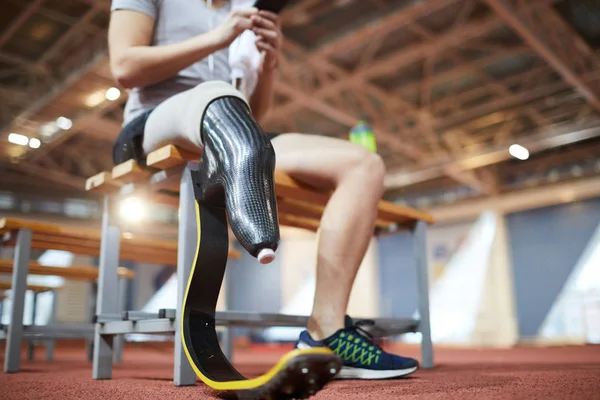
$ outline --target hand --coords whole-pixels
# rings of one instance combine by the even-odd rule
[[[233,10],[221,24],[213,31],[216,36],[217,44],[222,48],[228,47],[236,38],[246,30],[253,28],[253,22],[252,17],[257,15],[259,9],[253,8]]]
[[[263,56],[262,65],[262,69],[274,69],[278,67],[279,63],[279,56],[283,41],[283,36],[278,15],[271,12],[260,10],[257,15],[250,16],[253,23],[252,30],[257,37],[256,46]]]

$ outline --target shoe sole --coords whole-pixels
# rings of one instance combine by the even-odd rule
[[[268,382],[254,389],[238,390],[234,391],[236,399],[242,400],[275,399],[279,400],[292,399],[305,399],[314,395],[333,380],[342,367],[341,359],[333,354],[301,354],[288,361]],[[231,392],[227,394],[224,392],[222,397],[232,399]]]
[[[365,380],[372,380],[396,378],[406,376],[415,372],[419,368],[415,367],[405,369],[393,370],[375,370],[347,367],[343,367],[335,379],[338,380],[346,379]]]

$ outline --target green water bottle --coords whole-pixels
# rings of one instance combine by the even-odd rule
[[[351,129],[349,137],[351,142],[362,145],[372,152],[377,152],[377,149],[375,136],[371,128],[367,122],[361,119],[355,127]]]

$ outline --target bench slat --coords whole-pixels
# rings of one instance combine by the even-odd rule
[[[140,248],[133,251],[126,251],[122,250],[120,253],[120,259],[129,261],[152,264],[161,265],[159,264],[174,266],[177,264],[177,252],[163,252],[159,253],[149,252],[149,248]],[[58,250],[71,252],[75,254],[94,256],[99,256],[100,250],[99,246],[75,246],[58,242],[32,241],[32,248],[39,250]],[[229,254],[230,258],[240,258],[240,253],[234,249],[230,249]],[[5,242],[10,246],[15,246],[15,240]]]
[[[60,289],[60,285],[59,287],[54,287],[39,285],[31,285],[27,284],[27,290],[33,291],[37,293],[52,291]],[[0,281],[0,290],[11,290],[12,286],[12,283],[7,281]]]
[[[112,178],[112,174],[108,172],[102,172],[98,174],[91,177],[86,180],[86,191],[90,191],[98,193],[108,194],[113,192],[119,189],[122,185],[122,183]]]
[[[291,227],[295,227],[309,230],[315,232],[317,231],[320,225],[320,220],[316,219],[303,217],[296,215],[279,212],[278,216],[280,224],[286,226]]]
[[[197,161],[200,159],[201,153],[193,153],[173,145],[169,145],[160,148],[148,154],[146,161],[147,165],[151,167],[163,170],[169,169],[173,167],[182,165],[189,161]]]
[[[20,229],[32,229],[32,248],[40,250],[50,250],[50,249],[67,251],[77,254],[97,256],[100,250],[101,232],[90,229],[66,227],[54,224],[10,218],[0,218],[0,233],[13,233]],[[172,265],[176,264],[177,256],[177,242],[159,239],[137,236],[121,235],[121,259],[140,262]],[[2,242],[9,245],[15,245],[16,235],[11,235]],[[236,249],[230,249],[229,256],[233,258],[239,258],[240,254]]]
[[[151,175],[151,172],[147,170],[142,168],[133,159],[125,162],[121,164],[116,165],[112,170],[112,178],[121,182],[126,183],[131,183],[142,179],[147,178]]]
[[[434,219],[431,214],[390,202],[381,200],[379,203],[379,216],[384,219],[393,221],[399,223],[403,223],[419,221],[423,221],[429,224],[434,223]]]
[[[44,266],[35,261],[31,261],[28,268],[28,275],[55,276],[73,280],[94,281],[98,279],[99,271],[97,267],[84,265],[76,265],[64,267],[52,266]],[[13,274],[13,260],[7,259],[0,259],[0,274]],[[119,277],[129,279],[135,279],[135,272],[129,269],[123,267],[119,267],[117,272]]]

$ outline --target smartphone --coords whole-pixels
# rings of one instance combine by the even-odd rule
[[[256,0],[253,6],[254,7],[260,10],[269,11],[274,13],[279,14],[287,4],[290,0]]]

